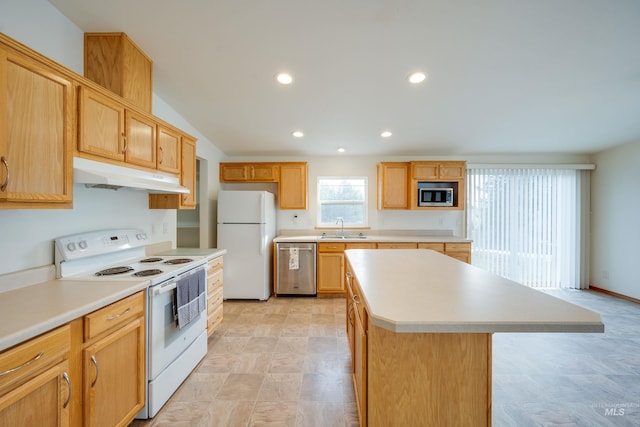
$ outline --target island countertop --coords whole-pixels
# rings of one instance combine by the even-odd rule
[[[371,322],[375,325],[396,332],[411,332],[458,333],[462,332],[481,333],[506,332],[604,332],[604,327],[599,314],[467,264],[431,250],[396,249],[390,250],[380,249],[374,250],[351,249],[344,252],[363,294],[363,300]]]

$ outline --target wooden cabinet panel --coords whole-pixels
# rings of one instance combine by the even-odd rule
[[[438,167],[439,173],[438,178],[442,180],[457,180],[464,179],[466,171],[466,166],[465,162],[441,162]]]
[[[197,176],[196,141],[185,136],[181,136],[181,185],[190,189],[190,194],[149,194],[149,209],[195,209],[197,205]]]
[[[416,249],[417,247],[417,243],[403,242],[399,242],[395,243],[378,243],[377,246],[378,249]]]
[[[465,178],[466,166],[466,162],[462,161],[416,161],[410,162],[411,166],[411,178],[415,180],[428,181],[436,181],[459,180]]]
[[[438,163],[434,162],[411,162],[411,175],[412,179],[423,180],[435,180],[439,179],[439,168]]]
[[[418,243],[417,247],[419,248],[417,249],[430,249],[439,252],[444,253],[445,251],[445,247],[444,243],[432,243],[428,242],[430,243]]]
[[[258,182],[277,182],[279,178],[279,168],[277,164],[263,163],[257,163],[250,166],[250,180]]]
[[[323,293],[337,293],[344,294],[344,255],[342,251],[338,252],[334,252],[318,253],[317,278],[317,292],[319,295]]]
[[[281,163],[279,168],[280,170],[280,176],[278,186],[278,201],[280,209],[294,209],[307,210],[307,163]]]
[[[387,162],[378,164],[378,182],[377,186],[378,190],[378,209],[409,209],[409,163],[403,162]]]
[[[124,33],[84,33],[84,73],[86,77],[126,99],[132,102],[146,112],[151,112],[152,102],[152,62],[136,44]]]
[[[354,317],[354,361],[353,365],[354,373],[353,372],[357,406],[361,425],[366,426],[368,422],[367,411],[368,411],[367,398],[368,393],[367,388],[368,384],[367,379],[367,332],[363,324],[363,320],[356,310]]]
[[[180,134],[161,125],[158,125],[157,130],[157,146],[158,150],[157,155],[157,169],[163,171],[171,173],[180,173],[181,161],[181,136]]]
[[[157,144],[156,137],[156,122],[134,112],[127,110],[125,113],[125,162],[150,168],[156,168],[156,148]]]
[[[40,208],[71,207],[73,182],[72,177],[73,124],[75,98],[72,82],[61,74],[36,60],[5,47],[2,43],[6,38],[0,34],[0,109],[0,208]]]
[[[470,263],[471,255],[471,243],[463,242],[454,242],[450,243],[449,242],[445,243],[418,243],[418,249],[431,249],[440,252],[464,262]]]
[[[228,163],[220,163],[219,168],[220,168],[219,173],[220,173],[219,180],[221,183],[226,182],[244,182],[249,181],[250,177],[250,167],[248,164]]]
[[[70,425],[70,404],[72,389],[68,369],[68,363],[64,361],[35,376],[27,382],[6,394],[0,396],[0,426],[20,426],[25,425],[43,427],[66,427]]]
[[[78,151],[121,162],[124,162],[125,120],[125,110],[123,106],[111,98],[103,95],[87,87],[80,87],[79,104],[79,120]]]
[[[318,252],[341,252],[341,253],[345,250],[346,246],[346,244],[345,243],[333,242],[327,242],[323,243],[319,243],[317,244],[317,248]]]
[[[208,267],[207,290],[208,294],[207,305],[207,333],[210,337],[219,327],[223,320],[223,256],[212,259],[208,263]]]
[[[84,316],[84,336],[85,340],[89,340],[98,336],[104,332],[114,329],[133,319],[142,315],[144,311],[144,304],[145,302],[143,293],[137,293],[114,303],[108,306]]]
[[[144,405],[145,389],[145,370],[144,317],[139,317],[112,333],[85,348],[83,353],[84,375],[84,403],[85,425],[90,426],[103,425],[107,426],[126,425],[131,421]]]

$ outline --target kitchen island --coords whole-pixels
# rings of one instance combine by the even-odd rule
[[[353,374],[361,425],[378,426],[396,425],[427,426],[460,425],[491,426],[491,348],[492,334],[498,332],[604,332],[604,326],[598,314],[430,250],[354,250],[346,250],[347,266],[347,329],[352,358]]]

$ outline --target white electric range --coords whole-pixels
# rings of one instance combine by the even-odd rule
[[[206,256],[145,256],[145,247],[148,243],[148,236],[143,231],[132,229],[117,229],[88,232],[62,237],[55,240],[55,263],[57,278],[86,281],[87,286],[95,286],[112,281],[148,281],[146,313],[146,377],[147,381],[145,406],[136,418],[151,418],[156,414],[205,355],[207,351],[206,312],[201,312],[186,325],[178,327],[176,320],[176,289],[179,282],[195,274],[203,276],[206,282]]]

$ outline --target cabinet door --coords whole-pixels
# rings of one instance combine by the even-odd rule
[[[466,162],[443,162],[439,164],[439,179],[444,180],[449,180],[447,179],[456,180],[465,179],[466,166]]]
[[[251,176],[251,181],[264,182],[278,182],[278,174],[279,170],[277,165],[269,163],[255,163],[250,166]]]
[[[318,262],[317,271],[318,285],[317,289],[318,293],[344,293],[344,283],[343,279],[344,275],[344,256],[342,252],[331,252],[329,253],[318,253]]]
[[[307,163],[280,163],[280,176],[278,188],[279,209],[294,209],[307,210]]]
[[[124,138],[125,112],[123,106],[114,100],[87,87],[80,87],[79,106],[79,132],[78,151],[118,161],[124,161]]]
[[[239,182],[248,181],[250,178],[250,169],[249,165],[245,164],[229,163],[220,163],[220,182]]]
[[[397,243],[378,243],[377,245],[377,249],[416,249],[417,247],[417,243],[399,242]]]
[[[125,128],[125,162],[136,165],[156,169],[156,123],[152,120],[140,114],[127,110],[125,114],[126,123]]]
[[[354,334],[354,360],[353,364],[354,372],[354,381],[358,411],[360,418],[360,425],[367,426],[367,336],[365,327],[361,318],[355,309],[354,323],[355,321]]]
[[[349,346],[351,360],[352,374],[354,373],[355,366],[354,362],[355,346],[355,314],[354,301],[351,281],[353,280],[351,272],[346,272],[346,286],[347,290],[346,307],[346,324],[347,338]]]
[[[24,384],[0,397],[0,426],[17,426],[21,425],[38,426],[65,427],[69,426],[69,406],[72,391],[71,380],[68,374],[68,364],[66,360],[34,377]]]
[[[171,130],[159,125],[157,129],[157,138],[158,154],[157,169],[163,171],[171,173],[180,173],[181,157],[181,135]]]
[[[409,164],[404,162],[397,163],[382,163],[378,165],[378,209],[409,209],[409,195],[408,191],[409,177]]]
[[[432,243],[428,242],[430,243],[418,243],[417,245],[418,249],[429,249],[442,253],[446,252],[445,251],[445,247],[444,243],[438,243],[434,242]]]
[[[51,69],[25,56],[17,54],[0,47],[0,201],[23,203],[14,207],[69,207],[72,200],[72,152],[74,101],[72,83]],[[0,207],[12,207],[7,204]]]
[[[437,162],[411,162],[411,173],[412,179],[417,180],[438,180],[440,175],[439,174],[439,168]]]
[[[180,208],[193,209],[196,207],[196,155],[196,141],[182,136],[181,161],[181,185],[190,189],[190,193],[181,196],[181,201]]]
[[[84,381],[84,396],[85,426],[104,426],[127,425],[135,416],[144,405],[145,389],[144,391],[145,379],[144,318],[139,318],[123,326],[121,329],[86,347],[83,353]]]

